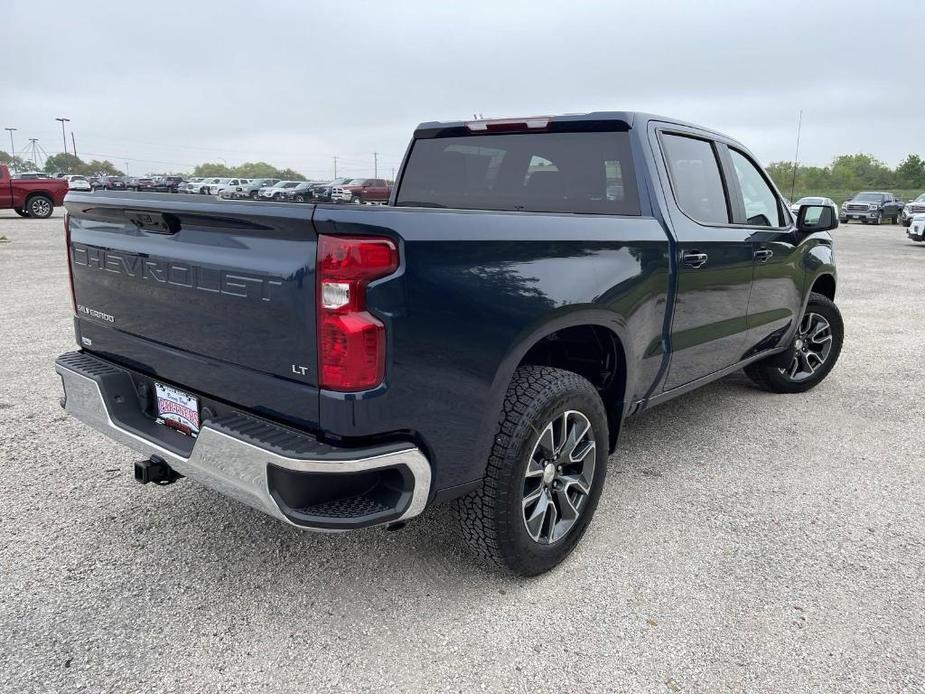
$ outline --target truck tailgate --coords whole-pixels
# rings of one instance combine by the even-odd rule
[[[83,347],[192,389],[303,424],[317,423],[316,334],[314,304],[314,267],[317,240],[311,224],[312,205],[217,202],[197,196],[159,194],[69,195],[66,205],[69,217],[69,251],[77,311],[77,334]]]

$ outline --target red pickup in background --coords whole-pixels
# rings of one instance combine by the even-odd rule
[[[0,209],[12,209],[18,214],[23,217],[45,218],[50,217],[55,206],[61,206],[68,191],[68,182],[64,179],[46,178],[22,179],[13,177],[6,165],[0,165]]]

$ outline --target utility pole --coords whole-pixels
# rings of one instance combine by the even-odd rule
[[[378,152],[373,152],[374,158],[374,178],[378,178]]]
[[[334,173],[333,178],[336,179],[337,177],[337,161],[338,157],[337,156],[333,156]]]
[[[56,118],[57,121],[61,122],[62,131],[63,147],[63,152],[66,156],[68,154],[68,150],[66,142],[65,123],[71,120],[67,118]]]
[[[15,156],[15,148],[13,136],[13,132],[17,130],[17,128],[6,127],[5,130],[7,130],[9,133],[11,145],[11,158]],[[13,166],[14,170],[17,167]]]
[[[75,139],[73,131],[71,131],[71,136],[73,152],[76,161],[77,157],[78,158]]]
[[[793,202],[796,174],[797,176],[797,169],[799,157],[799,151],[802,117],[802,108],[799,113],[798,128],[796,142],[796,148],[792,176],[790,195],[791,204]]]

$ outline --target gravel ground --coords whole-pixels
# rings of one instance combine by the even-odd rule
[[[925,313],[925,245],[908,242],[899,227],[844,226],[835,231],[847,336],[840,363],[826,382],[805,396],[776,396],[757,391],[739,374],[630,420],[593,524],[577,551],[561,568],[534,580],[511,579],[481,568],[469,558],[444,510],[433,509],[399,533],[371,530],[336,536],[300,533],[188,481],[166,488],[135,485],[130,468],[134,454],[62,415],[52,360],[74,348],[59,209],[51,221],[22,220],[5,210],[0,216],[0,319],[0,690],[7,692],[236,692],[368,690],[597,690],[642,692],[925,691],[925,442],[923,436]]]

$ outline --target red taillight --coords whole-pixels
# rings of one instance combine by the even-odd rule
[[[76,300],[73,277],[73,270],[71,260],[71,243],[69,219],[69,215],[66,211],[64,218],[66,254],[66,262],[68,274],[69,286],[72,309],[75,315],[77,311],[76,306]]]
[[[319,386],[330,390],[345,391],[365,390],[379,385],[384,380],[386,335],[384,324],[365,310],[365,288],[369,282],[396,272],[399,263],[397,247],[390,239],[375,237],[346,237],[319,235],[318,240],[317,263],[317,295]]]

